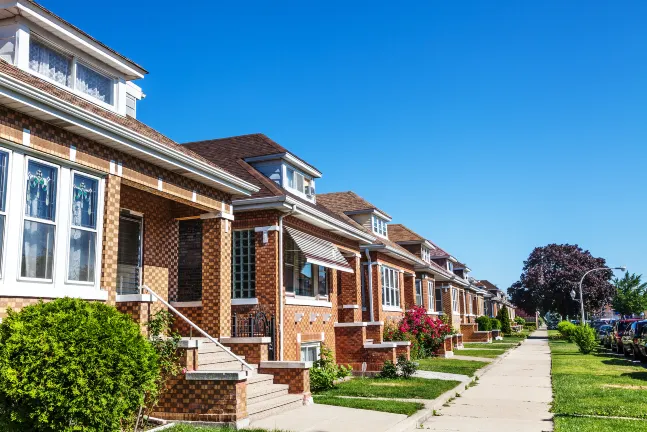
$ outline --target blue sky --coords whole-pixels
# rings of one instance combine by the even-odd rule
[[[519,277],[524,260],[535,246],[551,243],[576,243],[614,265],[627,264],[630,271],[647,274],[646,252],[647,70],[647,3],[639,1],[526,1],[336,2],[203,1],[187,3],[141,0],[124,7],[108,7],[102,2],[42,0],[42,4],[151,71],[139,83],[148,97],[139,105],[138,118],[180,142],[258,132],[263,132],[324,172],[317,191],[353,190],[416,231],[430,238],[472,267],[474,277],[488,279],[505,289]]]

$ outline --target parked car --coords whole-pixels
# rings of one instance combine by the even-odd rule
[[[647,320],[643,320],[641,321],[636,321],[632,322],[630,326],[624,333],[622,337],[623,351],[624,355],[628,357],[631,356],[636,360],[641,359],[641,355],[640,351],[636,346],[640,339],[644,327],[647,323]]]
[[[636,358],[642,361],[647,361],[647,319],[640,322],[643,323],[642,328],[640,332],[634,339],[634,350],[637,354]]]
[[[613,330],[613,327],[605,324],[606,325],[602,325],[597,329],[597,333],[598,339],[601,345],[604,345],[607,337]]]
[[[623,319],[616,322],[614,326],[613,337],[611,340],[611,347],[612,351],[619,353],[623,353],[623,347],[622,338],[625,331],[627,331],[633,322],[639,321],[639,319]]]

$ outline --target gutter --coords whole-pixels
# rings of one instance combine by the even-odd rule
[[[161,156],[166,156],[174,160],[167,162],[194,174],[233,190],[237,193],[248,196],[258,191],[258,187],[241,179],[182,152],[167,146],[103,117],[50,95],[46,92],[0,72],[0,94],[68,122],[114,141],[133,150],[141,152],[149,150],[148,154],[162,160]],[[51,112],[52,108],[60,112]],[[151,150],[160,154],[150,153]]]

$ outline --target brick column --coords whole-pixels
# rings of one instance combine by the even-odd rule
[[[373,299],[374,321],[384,321],[385,316],[382,307],[382,293],[381,270],[381,265],[373,265],[371,270],[372,274],[373,282],[372,280]]]
[[[117,265],[118,243],[120,205],[121,183],[121,178],[115,175],[110,175],[106,178],[105,185],[104,210],[103,226],[102,249],[101,274],[101,288],[108,291],[108,304],[115,305],[116,298],[117,278]]]
[[[338,299],[338,303],[340,308],[339,322],[361,322],[362,318],[361,279],[361,261],[359,256],[347,258],[348,263],[353,269],[354,273],[342,272],[338,272],[341,276],[341,294]]]
[[[433,279],[429,278],[425,279],[421,279],[422,286],[422,307],[423,307],[427,310],[429,310],[429,301],[428,284],[429,282],[433,282]],[[432,294],[433,295],[435,296],[435,284],[434,286],[434,290]],[[435,302],[433,306],[431,307],[435,307]]]
[[[217,338],[230,336],[231,328],[231,250],[232,228],[231,220],[219,218],[213,218],[203,220],[203,258],[202,280],[203,288],[202,295],[203,317],[203,329],[210,335]]]
[[[404,300],[402,309],[407,310],[413,308],[415,305],[415,287],[416,277],[408,274],[403,274],[403,294]],[[420,281],[421,284],[424,281]]]

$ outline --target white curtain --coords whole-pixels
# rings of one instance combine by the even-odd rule
[[[105,103],[112,103],[112,90],[113,82],[110,78],[106,77],[79,63],[77,63],[76,78],[76,88],[81,91]]]
[[[32,39],[30,42],[29,63],[29,68],[57,82],[66,86],[71,86],[71,59],[42,44],[37,41]]]

